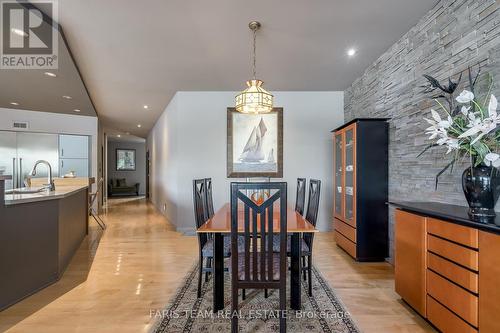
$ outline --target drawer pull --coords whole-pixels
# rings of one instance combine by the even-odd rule
[[[460,225],[455,224],[431,218],[429,217],[427,227],[428,233],[444,238],[463,245],[469,247],[476,249],[478,248],[478,230]]]
[[[466,333],[477,333],[478,331],[445,307],[431,297],[427,295],[427,316],[428,320],[432,323],[441,331],[446,333],[450,332],[451,333],[457,332]]]
[[[478,274],[468,270],[432,253],[428,252],[427,255],[427,266],[434,271],[447,278],[457,284],[478,295]]]
[[[472,294],[435,273],[429,270],[427,272],[427,293],[442,304],[475,327],[478,327],[478,297]]]
[[[468,268],[474,271],[478,271],[478,252],[462,246],[440,238],[428,234],[427,238],[428,240],[428,250],[442,257],[450,260],[458,264]]]
[[[346,252],[354,258],[356,258],[356,244],[352,242],[341,234],[339,232],[335,231],[335,240],[338,246],[345,250]]]
[[[347,238],[353,242],[356,243],[356,229],[345,223],[337,219],[335,219],[334,223],[334,227],[336,231],[340,233]]]

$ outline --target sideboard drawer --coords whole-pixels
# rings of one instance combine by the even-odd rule
[[[435,219],[431,218],[427,218],[427,224],[428,222],[427,229],[428,233],[438,236],[469,247],[477,249],[478,247],[478,230],[471,228]]]
[[[470,268],[471,270],[478,271],[478,252],[473,250],[445,240],[436,237],[428,234],[428,250],[463,266]]]
[[[347,238],[338,232],[336,230],[334,235],[337,245],[343,249],[350,255],[354,258],[356,258],[356,244],[351,241]]]
[[[336,231],[340,233],[353,242],[356,243],[356,229],[345,223],[337,219],[334,219],[334,227]]]
[[[470,293],[433,272],[429,270],[427,272],[427,293],[449,309],[468,322],[472,325],[476,327],[478,326],[478,297]]]
[[[478,274],[468,270],[449,261],[429,252],[427,254],[427,267],[463,287],[474,293],[478,294]]]
[[[441,332],[446,333],[476,333],[479,332],[466,323],[466,322],[443,306],[431,297],[427,295],[427,317],[430,322],[438,328]]]

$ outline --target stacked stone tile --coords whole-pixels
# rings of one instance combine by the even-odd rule
[[[461,187],[461,175],[466,166],[465,162],[457,164],[453,173],[447,172],[441,176],[437,192],[434,187],[435,175],[448,163],[449,158],[444,156],[445,149],[436,149],[417,159],[417,156],[429,142],[423,131],[427,127],[422,118],[431,116],[429,110],[434,104],[422,87],[426,82],[422,75],[429,74],[440,80],[447,80],[449,76],[455,77],[470,66],[477,70],[480,63],[483,73],[490,73],[496,83],[493,93],[500,98],[500,0],[442,0],[407,33],[365,71],[345,92],[345,121],[358,117],[387,117],[392,119],[390,123],[389,172],[390,176],[389,195],[391,200],[433,201],[463,205],[467,205]],[[391,258],[393,251],[393,211],[390,218]]]

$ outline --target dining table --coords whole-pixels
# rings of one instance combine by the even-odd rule
[[[224,309],[224,235],[231,234],[231,213],[230,204],[226,203],[220,209],[216,211],[213,217],[209,219],[201,226],[197,229],[197,233],[206,233],[213,234],[214,243],[213,256],[214,254],[213,275],[213,311],[216,312]],[[302,269],[301,264],[301,244],[302,234],[307,233],[315,233],[319,231],[300,214],[296,212],[293,208],[287,206],[287,233],[291,235],[290,262],[290,305],[293,310],[301,310],[301,273]],[[280,233],[280,227],[279,214],[275,213],[273,217],[273,233]],[[244,233],[244,223],[243,218],[239,218],[238,227],[238,232]],[[243,215],[243,206],[239,211]]]

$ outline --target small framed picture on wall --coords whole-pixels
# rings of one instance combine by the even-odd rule
[[[134,149],[118,149],[120,148],[116,149],[116,170],[119,171],[135,171],[136,169],[136,150]]]

